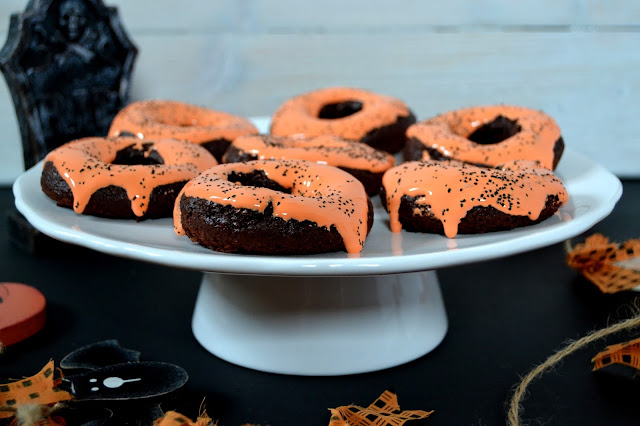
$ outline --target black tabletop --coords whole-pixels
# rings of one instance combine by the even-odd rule
[[[50,358],[57,361],[76,348],[104,339],[117,338],[123,346],[141,351],[144,360],[169,362],[185,367],[190,377],[186,387],[162,403],[165,410],[175,409],[195,418],[203,400],[210,416],[226,426],[253,423],[263,425],[328,425],[328,408],[353,403],[366,406],[387,389],[397,392],[402,409],[436,410],[430,418],[412,424],[439,425],[504,425],[510,392],[524,374],[544,360],[567,341],[632,315],[631,307],[640,293],[630,291],[606,296],[565,264],[564,247],[560,244],[503,259],[449,268],[438,272],[449,320],[449,330],[443,342],[434,351],[408,364],[378,372],[340,377],[297,377],[257,372],[230,364],[211,355],[197,343],[191,332],[191,316],[202,274],[119,258],[72,246],[35,256],[10,245],[6,225],[0,230],[1,280],[23,282],[38,288],[48,300],[48,318],[44,330],[25,341],[9,347],[0,358],[0,383],[37,373]],[[532,385],[523,404],[523,417],[533,424],[560,425],[634,425],[640,423],[640,383],[631,369],[610,368],[593,373],[590,359],[607,345],[639,337],[640,330],[599,341],[576,353]],[[623,196],[611,215],[586,233],[600,232],[618,241],[640,236],[637,213],[640,209],[640,181],[625,180]],[[11,190],[0,189],[0,210],[7,211],[14,205]]]

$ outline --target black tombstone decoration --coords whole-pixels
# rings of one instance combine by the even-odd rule
[[[102,0],[30,0],[24,12],[12,15],[7,41],[0,53],[0,66],[12,95],[21,134],[25,169],[31,167],[44,158],[49,151],[71,140],[82,137],[106,135],[112,118],[127,102],[129,87],[137,49],[127,36],[120,22],[115,8],[103,6]],[[9,213],[10,239],[31,253],[39,251],[38,245],[49,246],[53,243],[35,231],[16,210]]]
[[[4,74],[13,98],[22,138],[25,169],[42,160],[48,152],[64,143],[81,137],[106,135],[111,121],[117,112],[126,104],[133,66],[137,51],[121,25],[115,8],[104,6],[101,0],[30,0],[23,14],[11,16],[8,39],[0,54],[0,69]]]

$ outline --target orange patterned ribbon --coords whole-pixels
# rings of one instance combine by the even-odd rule
[[[407,421],[428,418],[434,411],[427,412],[420,410],[411,410],[401,411],[397,400],[397,396],[389,391],[385,391],[382,395],[367,408],[363,408],[355,405],[343,406],[334,409],[330,409],[331,415],[329,426],[401,426]]]
[[[12,417],[19,406],[28,404],[33,405],[50,405],[58,402],[70,400],[73,398],[71,394],[57,389],[54,379],[54,365],[53,361],[49,361],[43,369],[37,375],[6,384],[0,384],[0,418]]]
[[[620,244],[613,242],[609,242],[609,239],[600,234],[594,234],[586,239],[584,243],[576,245],[568,254],[567,261],[569,266],[580,271],[584,276],[599,287],[603,293],[614,293],[640,286],[640,271],[624,267],[617,263],[640,256],[640,239],[630,239]]]
[[[604,350],[598,353],[592,360],[594,363],[594,371],[611,364],[620,364],[629,366],[640,370],[640,338],[626,342],[609,346]]]

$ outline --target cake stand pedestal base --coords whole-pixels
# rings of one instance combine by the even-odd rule
[[[205,272],[197,299],[192,324],[195,337],[209,352],[231,363],[261,371],[297,375],[341,375],[369,372],[400,365],[420,357],[437,347],[447,332],[448,323],[437,277],[435,271],[391,275],[351,277],[301,277],[226,275]]]

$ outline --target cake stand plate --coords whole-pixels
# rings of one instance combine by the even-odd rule
[[[232,363],[264,371],[304,375],[334,375],[367,372],[402,364],[428,353],[440,343],[447,331],[447,320],[435,269],[502,257],[554,244],[582,233],[609,214],[622,193],[621,182],[605,169],[582,155],[567,150],[556,172],[569,191],[570,201],[548,220],[534,226],[481,235],[461,235],[452,240],[436,235],[403,232],[396,234],[389,231],[388,217],[377,196],[374,200],[375,222],[362,252],[355,256],[343,252],[306,256],[263,256],[216,253],[174,234],[171,219],[148,220],[141,222],[106,219],[80,215],[60,207],[42,193],[39,182],[42,164],[38,164],[20,176],[13,185],[17,208],[38,230],[54,238],[110,254],[174,267],[201,270],[204,274],[193,317],[193,331],[199,342],[210,352]]]

